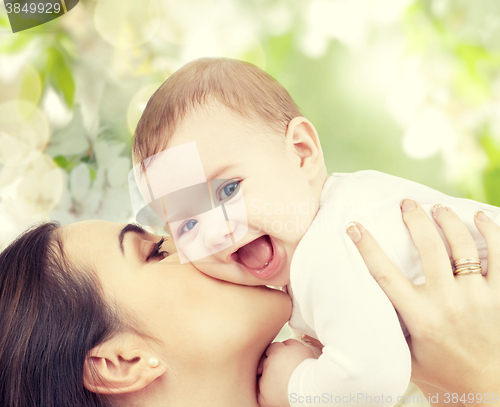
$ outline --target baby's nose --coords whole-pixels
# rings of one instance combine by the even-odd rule
[[[215,248],[231,240],[231,234],[228,226],[226,222],[215,222],[210,225],[207,225],[207,229],[205,232],[205,243],[206,247],[211,248]]]

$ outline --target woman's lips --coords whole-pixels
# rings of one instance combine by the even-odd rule
[[[267,279],[273,276],[281,267],[282,261],[284,257],[284,249],[273,238],[267,235],[264,235],[242,247],[230,257],[247,269],[251,274],[260,279]]]

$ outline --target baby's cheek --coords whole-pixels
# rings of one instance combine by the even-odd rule
[[[246,234],[248,230],[248,221],[247,208],[244,201],[241,190],[240,190],[235,198],[230,200],[224,207],[229,223],[233,236],[234,241],[237,242],[243,238]]]
[[[200,271],[208,276],[221,280],[227,280],[221,276],[220,269],[220,265],[216,260],[215,256],[211,255],[201,259],[192,261],[192,264]]]
[[[191,261],[195,261],[200,259],[206,257],[211,254],[208,250],[203,243],[204,241],[203,237],[198,233],[196,237],[188,239],[189,238],[184,237],[178,240],[177,245],[179,252],[179,257],[182,263]]]
[[[196,248],[193,245],[195,244],[193,239],[186,239],[186,237],[183,237],[174,239],[175,244],[177,253],[178,253],[179,259],[182,264],[189,262],[194,258],[192,254],[196,252]]]

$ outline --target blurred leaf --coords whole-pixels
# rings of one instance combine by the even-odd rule
[[[472,77],[478,80],[483,79],[478,71],[478,64],[483,61],[487,61],[491,59],[489,54],[483,47],[476,45],[469,44],[465,44],[461,43],[455,47],[455,52],[458,57],[465,63]]]
[[[435,14],[433,10],[432,3],[433,0],[424,0],[414,3],[409,9],[414,13],[422,13],[431,22],[433,26],[440,34],[444,34],[446,30],[445,31],[445,26]]]
[[[497,206],[500,206],[500,167],[496,167],[485,171],[483,178],[485,193],[489,204]]]
[[[36,41],[36,36],[25,34],[21,34],[18,33],[14,34],[5,34],[2,39],[3,40],[0,44],[0,53],[15,53],[20,51],[27,47],[30,42],[35,39]],[[5,41],[4,38],[9,38]]]
[[[490,96],[491,91],[488,79],[479,69],[481,62],[483,62],[491,60],[490,56],[484,48],[479,46],[468,44],[460,44],[456,46],[454,51],[458,58],[464,62],[465,68],[458,70],[457,74],[454,80],[457,90],[467,99],[475,103],[480,103]]]
[[[93,167],[89,166],[90,174],[90,178],[92,182],[96,179],[96,171]]]
[[[67,173],[71,173],[71,172],[80,162],[76,156],[71,157],[69,160],[64,156],[60,155],[61,156],[58,156],[53,159],[56,164],[61,168],[65,170]]]
[[[488,168],[484,171],[483,178],[483,183],[486,197],[489,203],[493,205],[500,206],[500,144],[495,141],[490,135],[486,134],[479,140],[488,158],[489,164]]]
[[[419,2],[415,2],[406,9],[402,17],[405,34],[408,50],[417,53],[425,53],[429,43],[434,43],[438,40],[436,29],[435,21],[431,21],[428,14],[424,9],[424,5]]]
[[[63,156],[58,156],[54,158],[55,163],[61,168],[65,169],[66,168],[68,164],[68,160]]]
[[[50,80],[56,90],[62,94],[69,107],[73,106],[75,87],[74,79],[71,70],[66,61],[66,59],[62,52],[57,47],[53,46],[48,49],[47,72],[50,77]]]
[[[271,75],[275,77],[282,71],[293,49],[293,37],[291,32],[284,35],[276,37],[269,37],[267,44],[264,44],[267,56],[267,60],[266,71]]]
[[[491,95],[491,91],[485,79],[472,73],[469,69],[458,69],[453,80],[453,85],[459,96],[472,103],[477,104],[483,103]]]
[[[459,44],[455,49],[455,53],[464,61],[471,72],[477,74],[476,63],[481,60],[485,60],[490,59],[490,55],[483,47],[475,45],[469,44]]]
[[[261,68],[261,69],[265,69],[266,67],[265,62],[266,64],[266,59],[264,54],[261,48],[259,47],[253,47],[245,52],[242,58],[242,60],[249,62]]]
[[[65,32],[62,32],[58,34],[57,38],[57,42],[66,53],[73,58],[78,58],[76,45],[75,43],[69,34]]]
[[[27,66],[25,69],[25,72],[20,91],[20,98],[29,101],[35,105],[37,105],[41,97],[42,89],[42,84],[40,76],[38,72],[31,66]]]
[[[67,167],[65,169],[69,174],[79,163],[79,162],[74,156],[69,162]]]
[[[481,138],[480,143],[484,149],[488,158],[491,167],[500,167],[500,146],[493,140],[491,136],[486,135]]]
[[[269,39],[269,49],[272,54],[279,60],[283,60],[290,51],[292,44],[292,33],[288,33],[278,37],[273,37]]]
[[[0,27],[5,27],[11,29],[11,28],[7,15],[0,17]]]

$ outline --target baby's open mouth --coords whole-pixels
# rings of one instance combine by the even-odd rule
[[[254,240],[233,253],[233,258],[244,265],[248,268],[257,271],[265,269],[273,259],[274,255],[274,249],[270,238],[267,234]]]

